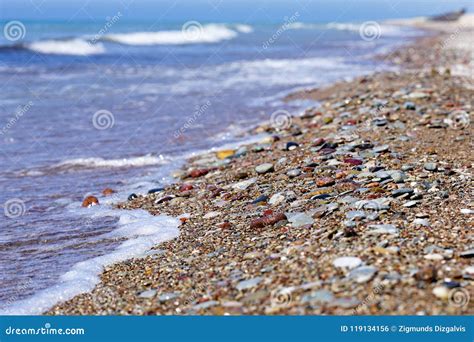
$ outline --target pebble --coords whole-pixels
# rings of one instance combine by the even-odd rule
[[[411,99],[422,99],[430,97],[428,96],[430,95],[423,92],[413,92],[405,96]]]
[[[241,281],[236,285],[236,289],[241,291],[244,290],[257,286],[263,279],[262,277],[256,277],[254,278],[246,280],[242,281]]]
[[[289,221],[293,227],[297,228],[302,226],[309,225],[313,224],[314,221],[312,217],[304,213],[287,213],[288,221]]]
[[[285,201],[285,196],[283,194],[279,193],[276,194],[275,194],[269,199],[268,203],[272,205],[277,205]]]
[[[352,158],[348,158],[344,160],[344,163],[356,166],[359,165],[363,164],[363,160]]]
[[[391,178],[390,172],[389,174],[387,171],[381,170],[376,172],[375,171],[375,176],[378,178],[382,179],[382,180]]]
[[[346,213],[346,218],[350,220],[357,220],[357,219],[361,220],[365,218],[366,217],[366,213],[363,211],[350,211]]]
[[[180,293],[174,292],[170,292],[168,293],[164,293],[159,296],[158,299],[161,302],[165,302],[176,298],[180,296]]]
[[[179,187],[179,191],[182,192],[189,191],[193,189],[194,188],[192,184],[183,184]]]
[[[229,158],[233,156],[235,154],[235,150],[221,150],[223,151],[218,151],[216,154],[217,158],[222,160],[223,159]]]
[[[465,268],[464,271],[465,274],[472,274],[470,275],[474,274],[474,266],[469,266]]]
[[[316,180],[316,185],[319,187],[323,187],[330,186],[335,184],[335,180],[333,178],[329,177],[324,177]]]
[[[398,234],[399,231],[394,224],[376,224],[374,225],[369,225],[369,229],[370,229],[367,233],[367,234],[372,235],[394,234]]]
[[[416,225],[422,226],[429,227],[430,225],[429,221],[426,219],[417,218],[412,222]]]
[[[164,188],[152,188],[154,189],[150,189],[148,192],[148,194],[152,194],[160,192],[164,190]]]
[[[253,178],[246,180],[236,183],[232,184],[232,186],[231,187],[238,190],[245,190],[250,186],[255,183],[256,183],[256,178]]]
[[[295,149],[300,146],[299,145],[299,144],[295,142],[287,142],[286,145],[286,150],[290,151]]]
[[[404,104],[404,108],[407,110],[416,110],[416,105],[412,102],[405,102]]]
[[[208,213],[203,216],[204,219],[211,219],[217,217],[221,215],[221,212],[215,211],[213,211]]]
[[[274,167],[273,164],[269,163],[266,163],[258,165],[255,169],[258,174],[263,174],[274,171]]]
[[[459,256],[463,258],[470,258],[474,257],[474,249],[469,249],[471,250],[467,250],[460,253]]]
[[[303,303],[319,303],[321,304],[328,303],[334,300],[334,296],[332,292],[322,289],[324,290],[320,290],[314,291],[306,295],[302,296],[301,301]]]
[[[373,148],[373,152],[377,153],[381,153],[389,151],[389,145],[380,145],[382,146],[378,146]]]
[[[444,286],[438,286],[434,288],[432,292],[435,296],[441,299],[448,299],[449,297],[449,292],[450,292],[448,288]]]
[[[425,163],[424,165],[424,169],[428,171],[432,171],[432,172],[436,171],[438,167],[436,163]]]
[[[197,178],[206,175],[210,170],[208,169],[197,169],[190,171],[189,176],[193,178]]]
[[[134,193],[133,193],[129,195],[127,199],[129,201],[131,201],[139,197]]]
[[[338,268],[345,268],[352,269],[357,267],[361,265],[362,264],[362,260],[360,258],[356,257],[352,257],[348,256],[349,257],[341,257],[337,258],[333,261],[333,265]]]
[[[157,292],[156,290],[146,290],[148,291],[141,292],[139,295],[140,298],[151,298],[155,296]]]
[[[251,202],[253,204],[258,204],[266,202],[268,200],[268,196],[264,195],[261,195]]]
[[[474,210],[473,210],[466,208],[462,208],[464,209],[460,209],[460,212],[463,214],[467,215],[474,214]]]
[[[377,273],[378,269],[372,266],[362,266],[354,269],[349,273],[348,278],[353,280],[357,282],[358,283],[363,283],[367,282],[373,278],[376,273]]]
[[[381,126],[385,126],[388,122],[386,119],[382,118],[377,118],[372,121],[374,125],[381,127]]]
[[[403,204],[403,207],[410,208],[414,207],[420,203],[420,201],[414,200],[410,201],[409,201]]]
[[[405,181],[406,177],[406,176],[403,172],[399,171],[396,171],[391,174],[391,177],[395,183],[403,183]]]
[[[195,310],[200,310],[210,308],[210,307],[218,305],[220,303],[217,301],[211,300],[209,301],[208,301],[195,305],[190,309]]]
[[[158,198],[155,202],[155,204],[160,204],[171,200],[176,197],[173,196],[165,196]]]
[[[83,200],[82,205],[82,207],[86,207],[88,208],[92,206],[99,205],[99,200],[94,196],[88,196]]]
[[[391,194],[393,197],[397,197],[406,194],[411,194],[415,191],[413,189],[407,188],[400,188],[392,191]]]
[[[297,177],[302,174],[300,169],[292,169],[294,170],[290,170],[286,173],[288,177],[293,178]]]
[[[109,188],[105,188],[102,192],[102,193],[104,196],[108,196],[113,194],[116,192],[113,189]]]

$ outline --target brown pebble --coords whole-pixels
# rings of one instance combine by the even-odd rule
[[[94,196],[87,196],[82,203],[82,207],[90,207],[95,205],[99,205],[99,200]]]
[[[335,180],[333,178],[329,177],[324,177],[317,180],[316,181],[316,185],[320,187],[329,186],[330,186],[335,184]]]
[[[113,194],[116,192],[113,189],[109,188],[105,188],[102,192],[102,193],[104,196],[108,196]]]
[[[197,169],[190,171],[189,176],[193,178],[197,178],[206,175],[210,170],[208,169]]]

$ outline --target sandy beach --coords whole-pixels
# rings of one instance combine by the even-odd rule
[[[292,117],[283,112],[256,128],[253,133],[268,135],[257,143],[196,157],[175,174],[176,182],[162,191],[133,199],[118,206],[124,209],[144,209],[155,215],[166,214],[181,218],[180,237],[156,246],[147,258],[133,259],[107,267],[95,289],[51,308],[46,314],[55,315],[184,315],[197,314],[230,315],[280,314],[285,315],[440,315],[474,314],[473,166],[472,114],[474,89],[473,66],[473,17],[469,15],[454,23],[431,23],[420,19],[393,22],[398,25],[414,25],[428,30],[429,35],[380,58],[398,67],[397,71],[380,72],[320,89],[311,89],[290,95],[289,99],[308,99],[320,101],[321,107],[308,108],[302,116]]]

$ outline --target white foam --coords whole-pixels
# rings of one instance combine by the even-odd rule
[[[307,30],[316,29],[329,29],[354,32],[359,32],[363,23],[344,23],[332,22],[324,25],[322,24],[308,23],[296,22],[288,25],[287,27],[294,30],[301,29]],[[379,23],[380,31],[380,36],[395,36],[406,35],[410,33],[399,26],[393,25],[385,24]]]
[[[210,24],[198,28],[193,32],[186,33],[186,31],[178,30],[151,32],[139,32],[116,34],[110,34],[104,37],[104,39],[127,45],[181,45],[188,44],[211,43],[216,43],[224,40],[228,40],[236,37],[238,33],[230,29],[224,25],[214,24]]]
[[[106,209],[93,207],[86,210],[90,213],[91,209],[96,211],[93,217],[110,216],[120,215],[117,229],[105,236],[104,238],[128,238],[125,242],[121,243],[113,252],[78,263],[68,272],[61,276],[57,284],[47,289],[41,291],[29,298],[15,303],[0,311],[0,315],[32,315],[41,314],[57,303],[65,301],[79,294],[91,291],[100,280],[99,276],[105,266],[136,257],[143,257],[156,244],[175,238],[180,234],[178,228],[180,221],[176,218],[165,216],[153,216],[142,210],[131,211]]]
[[[145,155],[145,156],[134,157],[130,158],[116,159],[106,159],[93,157],[89,158],[78,158],[66,160],[57,164],[52,168],[109,168],[132,167],[136,167],[156,165],[162,164],[166,162],[165,158],[162,156]]]
[[[84,56],[96,54],[100,54],[105,52],[104,46],[100,43],[96,44],[91,44],[83,39],[75,38],[77,39],[63,40],[50,40],[38,41],[30,43],[25,47],[33,51],[45,54],[75,55],[80,56]]]
[[[242,24],[239,24],[235,25],[235,28],[238,32],[243,33],[250,33],[254,31],[254,29],[249,25]]]
[[[311,24],[299,22],[293,22],[295,23],[291,23],[286,26],[289,29],[295,29],[293,30],[300,29],[313,29],[320,28],[323,26],[316,24]]]

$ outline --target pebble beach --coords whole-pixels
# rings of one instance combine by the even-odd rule
[[[308,108],[301,116],[291,116],[283,111],[269,122],[260,125],[251,132],[264,136],[260,141],[229,150],[220,150],[195,157],[174,174],[175,183],[145,196],[131,196],[129,200],[117,206],[121,209],[144,209],[152,214],[178,217],[181,221],[179,237],[155,246],[148,256],[129,260],[106,267],[99,283],[92,292],[81,294],[50,309],[46,314],[55,315],[360,315],[463,315],[474,313],[473,158],[472,120],[474,87],[473,68],[473,16],[464,16],[459,22],[434,24],[421,21],[398,21],[397,25],[414,25],[429,32],[414,43],[378,57],[396,67],[395,71],[378,72],[318,89],[308,89],[288,96],[288,100],[296,99],[318,101],[320,106]]]

